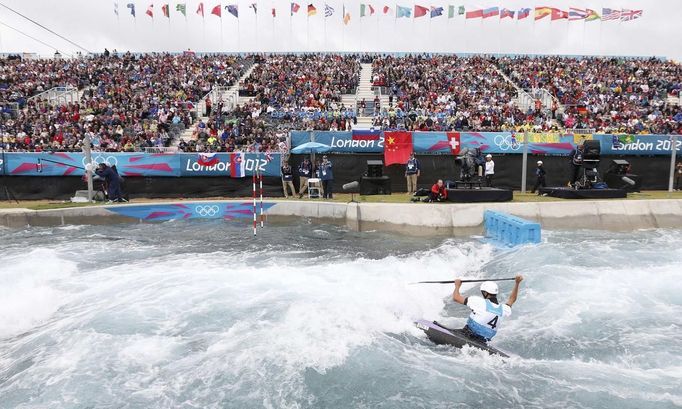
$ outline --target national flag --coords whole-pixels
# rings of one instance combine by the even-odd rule
[[[455,6],[451,5],[449,5],[448,8],[448,18],[454,18],[455,16]]]
[[[376,141],[380,140],[381,131],[368,130],[352,130],[352,140]]]
[[[621,16],[621,11],[608,8],[603,8],[602,11],[602,21],[608,21],[619,20]]]
[[[551,20],[568,19],[569,17],[568,12],[556,8],[552,8]]]
[[[222,18],[221,5],[219,4],[213,8],[211,12],[211,14],[213,14],[221,18]]]
[[[552,8],[548,7],[536,7],[535,10],[534,18],[535,20],[539,20],[552,14]]]
[[[273,7],[271,10],[271,14],[274,19],[276,16],[276,8]]]
[[[291,14],[293,17],[293,14],[298,12],[300,8],[300,5],[296,3],[292,2],[291,5]]]
[[[601,20],[601,16],[595,11],[591,9],[586,9],[586,12],[587,16],[585,19],[585,21],[597,21]]]
[[[169,9],[169,5],[167,4],[163,4],[161,10],[162,8],[162,13],[164,17],[170,18]]]
[[[257,3],[252,3],[249,7],[253,9],[255,15],[257,15]]]
[[[350,13],[345,11],[345,4],[343,5],[342,14],[342,19],[344,23],[344,25],[348,25],[350,21],[351,17]]]
[[[515,12],[516,11],[504,8],[500,11],[500,19],[501,19],[508,17],[514,19],[515,13]]]
[[[366,15],[366,5],[364,4],[360,4],[360,17],[365,17]]]
[[[491,8],[484,9],[482,12],[482,18],[487,18],[497,16],[499,15],[499,8],[497,7],[489,7]]]
[[[519,10],[517,14],[517,19],[519,20],[527,18],[530,14],[531,9],[529,8],[523,8]]]
[[[621,14],[620,20],[623,21],[631,21],[640,18],[643,14],[643,10],[636,10],[622,9]]]
[[[465,7],[463,6],[459,6],[458,10],[458,14],[460,15],[464,15],[465,13]]]
[[[135,8],[135,4],[133,3],[128,3],[126,7],[130,9],[130,12],[133,17],[136,17]]]
[[[587,17],[587,10],[580,9],[572,7],[570,7],[569,10],[568,17],[569,21],[585,20]]]
[[[246,176],[244,160],[244,152],[234,152],[229,154],[230,156],[230,164],[229,162],[230,176],[232,178],[240,178]]]
[[[396,17],[399,18],[405,17],[410,18],[412,10],[408,7],[398,6],[396,6]]]
[[[448,143],[449,147],[450,145],[451,153],[454,155],[459,155],[461,148],[461,137],[459,132],[448,132],[450,133],[447,133]]]
[[[388,166],[392,164],[406,164],[410,157],[413,151],[412,134],[411,132],[399,131],[393,132],[384,132],[384,157],[385,165]]]
[[[186,17],[186,5],[185,3],[181,3],[176,5],[176,11],[180,12],[181,13]]]
[[[465,17],[466,19],[481,18],[483,15],[483,11],[482,9],[478,9],[478,10],[467,11]]]
[[[364,17],[368,15],[371,16],[373,15],[375,11],[373,7],[369,4],[365,5],[366,4],[360,4],[360,17]]]
[[[233,5],[229,5],[225,6],[225,9],[227,9],[227,11],[235,17],[238,18],[238,5],[236,4],[231,4]]]
[[[117,17],[119,15],[118,4],[117,2],[114,2],[114,12]]]
[[[308,17],[316,15],[317,11],[313,4],[309,4],[307,7],[307,11]]]
[[[443,7],[437,7],[431,6],[430,17],[432,18],[440,16],[442,16],[444,11]]]
[[[209,167],[217,165],[220,161],[218,156],[214,153],[199,153],[197,159],[197,163],[201,166]]]
[[[145,14],[146,14],[152,18],[153,18],[153,9],[154,5],[152,4],[150,4],[147,9]]]
[[[327,4],[325,4],[325,17],[331,17],[334,13],[334,8]]]
[[[392,9],[388,6],[384,6],[383,9],[383,14],[386,15],[391,13]]]
[[[417,5],[415,5],[414,8],[414,17],[416,18],[424,16],[428,14],[429,13],[429,9],[425,7]]]
[[[204,16],[204,5],[203,3],[199,3],[196,13],[202,16],[202,19]]]

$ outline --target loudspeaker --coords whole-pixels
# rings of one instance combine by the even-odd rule
[[[628,161],[624,160],[617,159],[612,160],[611,164],[608,169],[606,174],[624,175],[626,174],[630,165]]]
[[[379,178],[383,176],[383,162],[380,160],[367,160],[367,169],[366,176],[372,178]]]
[[[585,140],[583,143],[583,160],[600,160],[600,141],[596,140]]]
[[[386,176],[378,177],[368,177],[364,176],[366,177],[362,177],[360,185],[360,195],[389,195],[392,193],[391,188],[391,184],[390,177]]]

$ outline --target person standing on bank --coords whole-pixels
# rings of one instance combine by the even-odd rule
[[[293,182],[293,173],[291,168],[288,162],[285,162],[281,168],[282,180],[283,189],[285,198],[289,198],[287,188],[289,188],[293,197],[296,193]]]
[[[304,192],[306,192],[308,187],[308,180],[311,176],[312,172],[312,164],[306,156],[303,161],[299,166],[298,170],[299,180],[299,198],[303,197]]]
[[[571,162],[571,166],[572,170],[571,179],[569,182],[569,187],[575,187],[576,182],[578,179],[580,174],[580,170],[583,162],[583,152],[584,148],[582,144],[573,149],[569,155]]]
[[[322,182],[323,188],[323,197],[326,199],[332,199],[333,181],[332,164],[325,155],[320,165],[320,178]]]
[[[539,187],[545,188],[546,186],[546,172],[543,166],[543,162],[541,161],[537,161],[537,167],[535,171],[536,177],[537,177],[536,182],[534,186],[531,191],[531,193],[535,193],[536,189],[537,190],[539,195]]]
[[[416,158],[414,153],[412,153],[407,163],[406,168],[405,175],[407,182],[407,194],[414,194],[417,189],[417,180],[420,175],[420,171],[421,169],[419,160]]]
[[[495,171],[495,164],[493,160],[492,161],[492,157],[491,153],[486,155],[485,170],[485,179],[486,187],[493,187],[493,179]]]

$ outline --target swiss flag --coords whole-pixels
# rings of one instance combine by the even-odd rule
[[[392,164],[406,164],[410,157],[413,151],[412,132],[397,131],[395,132],[384,132],[384,157],[385,165],[388,166]]]
[[[551,20],[568,19],[569,17],[569,13],[556,8],[552,8]]]
[[[451,149],[451,151],[453,155],[457,155],[460,153],[461,147],[461,139],[460,134],[459,132],[456,132],[452,133],[447,133],[448,143]]]

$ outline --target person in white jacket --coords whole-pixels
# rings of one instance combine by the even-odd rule
[[[494,167],[495,169],[495,164],[493,160],[492,161],[492,157],[491,153],[486,155],[485,170],[485,179],[486,187],[493,187],[492,181],[495,172]]]

